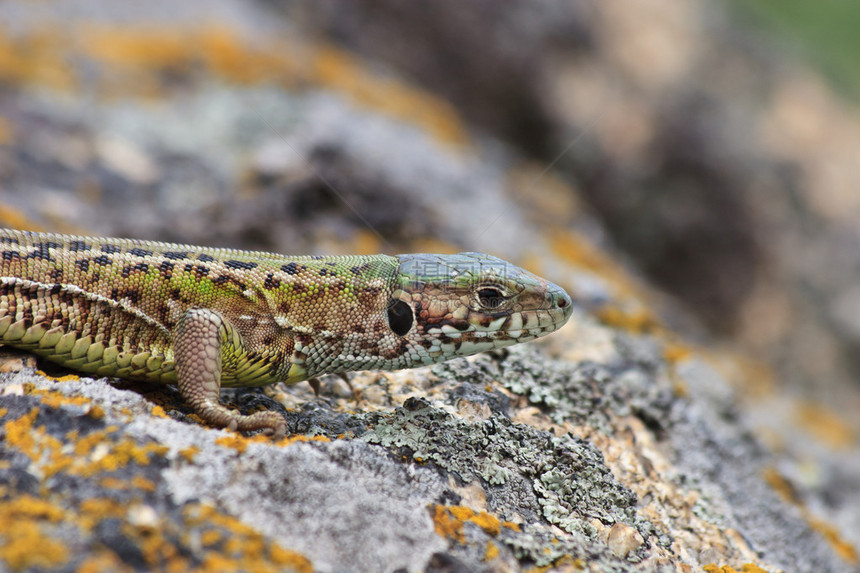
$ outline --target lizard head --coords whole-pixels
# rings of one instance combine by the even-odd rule
[[[562,288],[525,270],[495,257],[480,253],[462,253],[455,255],[410,254],[398,256],[399,264],[395,286],[387,307],[388,328],[405,343],[401,356],[407,367],[444,361],[455,356],[465,356],[526,341],[548,334],[564,325],[572,313],[571,298]]]

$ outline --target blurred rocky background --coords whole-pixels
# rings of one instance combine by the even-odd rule
[[[569,288],[580,306],[576,319],[608,330],[571,325],[541,351],[576,365],[597,358],[595,331],[610,337],[618,354],[643,363],[625,337],[652,344],[668,372],[694,355],[720,375],[671,380],[674,399],[711,407],[749,449],[718,448],[716,490],[729,491],[732,472],[741,484],[725,499],[726,529],[740,533],[724,546],[704,536],[684,550],[667,543],[669,570],[693,570],[710,562],[739,568],[747,557],[770,570],[857,570],[860,541],[860,230],[859,9],[845,2],[742,2],[586,0],[401,2],[390,0],[111,2],[84,0],[0,2],[0,224],[19,228],[130,237],[306,254],[480,250],[521,264]],[[746,479],[759,479],[808,531],[777,543],[778,533],[801,528],[736,507],[759,494]],[[673,425],[644,409],[634,412],[644,423],[640,434],[673,449]],[[525,549],[496,567],[488,558],[487,571],[536,565]],[[593,441],[617,473],[613,448],[577,425],[578,435]],[[707,480],[706,461],[694,462],[696,479]],[[528,391],[510,380],[504,387],[515,394]],[[442,557],[423,566],[444,570]],[[633,488],[642,500],[655,490]],[[556,404],[542,394],[540,409]],[[739,467],[752,451],[750,467]]]

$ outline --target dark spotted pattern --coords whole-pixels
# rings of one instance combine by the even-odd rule
[[[32,350],[70,368],[107,375],[165,382],[176,381],[173,359],[175,329],[188,314],[201,309],[218,316],[225,329],[221,338],[221,384],[231,386],[266,384],[280,380],[294,382],[324,373],[376,368],[393,369],[427,364],[536,337],[556,328],[569,317],[569,298],[554,285],[491,257],[476,254],[324,257],[299,257],[128,240],[45,235],[0,229],[0,342]],[[492,288],[494,309],[481,308],[480,289]],[[37,349],[29,340],[45,343]]]
[[[247,270],[251,270],[257,268],[258,264],[254,262],[247,261],[228,260],[224,264],[227,268]]]

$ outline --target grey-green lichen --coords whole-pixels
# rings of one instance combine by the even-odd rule
[[[589,522],[596,519],[606,524],[623,522],[636,526],[635,495],[616,480],[604,463],[602,455],[592,444],[571,435],[558,436],[513,422],[500,414],[478,421],[465,421],[457,418],[423,400],[410,399],[392,414],[374,414],[369,431],[362,436],[364,440],[398,450],[419,461],[430,461],[440,468],[457,476],[463,484],[479,478],[485,482],[491,509],[505,519],[524,514],[527,519],[543,519],[567,532],[593,537],[596,531]],[[507,501],[519,499],[526,494],[538,503],[543,515],[528,515],[527,504]],[[530,484],[530,491],[523,491],[522,481]]]

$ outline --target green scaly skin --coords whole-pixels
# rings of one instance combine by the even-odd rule
[[[556,330],[566,322],[572,311],[571,299],[560,287],[495,257],[479,253],[339,256],[294,256],[133,240],[46,234],[0,229],[0,344],[24,349],[71,369],[90,374],[177,385],[188,405],[210,425],[246,431],[259,429],[279,437],[286,432],[285,418],[272,411],[243,416],[219,404],[220,387],[260,386],[281,381],[294,383],[328,373],[343,373],[356,370],[392,370],[425,365],[529,340]]]

